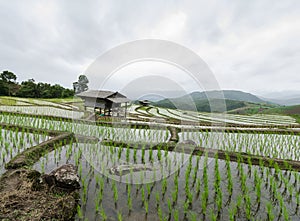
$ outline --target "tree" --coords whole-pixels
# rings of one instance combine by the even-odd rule
[[[9,94],[9,90],[6,84],[1,79],[0,82],[0,96],[7,96]]]
[[[15,94],[17,89],[18,89],[18,85],[16,84],[16,80],[17,78],[15,74],[9,71],[4,71],[0,74],[0,78],[1,84],[0,84],[2,88],[0,94],[2,95],[6,95],[10,96],[11,94]]]
[[[15,83],[15,82],[17,78],[15,74],[9,71],[3,71],[0,75],[1,80],[5,82],[14,83]]]
[[[88,85],[87,85],[89,82],[88,78],[84,75],[80,75],[78,79],[78,82],[74,82],[73,85],[74,90],[75,94],[77,94],[85,91],[88,90]]]
[[[34,79],[30,79],[27,81],[23,81],[21,84],[21,86],[18,92],[17,91],[17,96],[22,97],[27,97],[34,98],[38,97],[38,91],[37,86]]]

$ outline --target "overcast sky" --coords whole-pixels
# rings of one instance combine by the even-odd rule
[[[300,90],[300,0],[255,0],[247,1],[243,0],[221,1],[160,1],[123,0],[115,1],[64,1],[60,0],[36,1],[11,1],[0,0],[0,71],[5,70],[13,71],[18,77],[19,81],[33,78],[38,81],[62,84],[67,87],[72,87],[72,82],[77,80],[78,75],[85,72],[90,64],[99,56],[112,48],[124,43],[140,39],[151,38],[167,40],[177,43],[190,49],[197,53],[209,66],[222,89],[237,89],[260,94],[271,91]],[[157,67],[153,69],[145,63],[138,72],[143,71],[144,77],[158,71]],[[177,71],[172,67],[162,67],[161,72]],[[111,85],[112,89],[118,90],[118,83]],[[191,85],[191,82],[184,81],[179,84]]]

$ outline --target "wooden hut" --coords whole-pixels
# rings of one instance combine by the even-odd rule
[[[84,100],[84,106],[86,111],[89,108],[93,108],[95,112],[101,116],[109,116],[113,115],[118,116],[122,115],[124,112],[124,114],[126,118],[127,104],[130,100],[127,97],[122,94],[118,92],[107,91],[99,90],[89,90],[78,94],[76,95]],[[125,103],[125,110],[120,106]],[[124,111],[121,110],[123,109]]]
[[[149,106],[151,103],[151,101],[147,100],[140,100],[139,103],[141,106]]]

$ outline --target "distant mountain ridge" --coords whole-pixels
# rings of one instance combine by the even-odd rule
[[[155,106],[163,107],[168,108],[188,110],[192,110],[208,112],[223,112],[243,108],[249,105],[249,103],[254,103],[258,106],[269,102],[263,100],[252,94],[240,91],[234,90],[228,90],[218,91],[214,91],[198,92],[193,92],[187,95],[181,97],[175,98],[169,98],[158,101],[151,103]]]
[[[300,103],[300,97],[297,98],[283,99],[266,98],[261,98],[263,99],[277,104],[282,105],[291,106],[295,105],[299,105]]]
[[[256,96],[250,93],[245,92],[236,90],[225,90],[219,91],[215,90],[213,91],[197,92],[193,92],[189,95],[186,96],[190,96],[194,99],[199,100],[208,99],[223,99],[222,94],[224,97],[224,99],[230,100],[243,101],[253,103],[267,103],[267,101],[263,100]]]

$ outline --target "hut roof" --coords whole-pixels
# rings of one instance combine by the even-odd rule
[[[98,98],[107,98],[111,96],[116,93],[118,92],[107,91],[97,90],[90,90],[82,92],[76,95],[79,97],[83,97]]]
[[[118,97],[116,98],[106,98],[109,100],[113,102],[114,103],[125,103],[130,101],[128,98],[124,97]]]
[[[76,95],[84,99],[85,98],[91,98],[98,99],[98,98],[102,99],[106,99],[114,103],[123,103],[131,101],[122,94],[118,92],[107,91],[97,90],[88,90],[90,91],[85,91]]]

